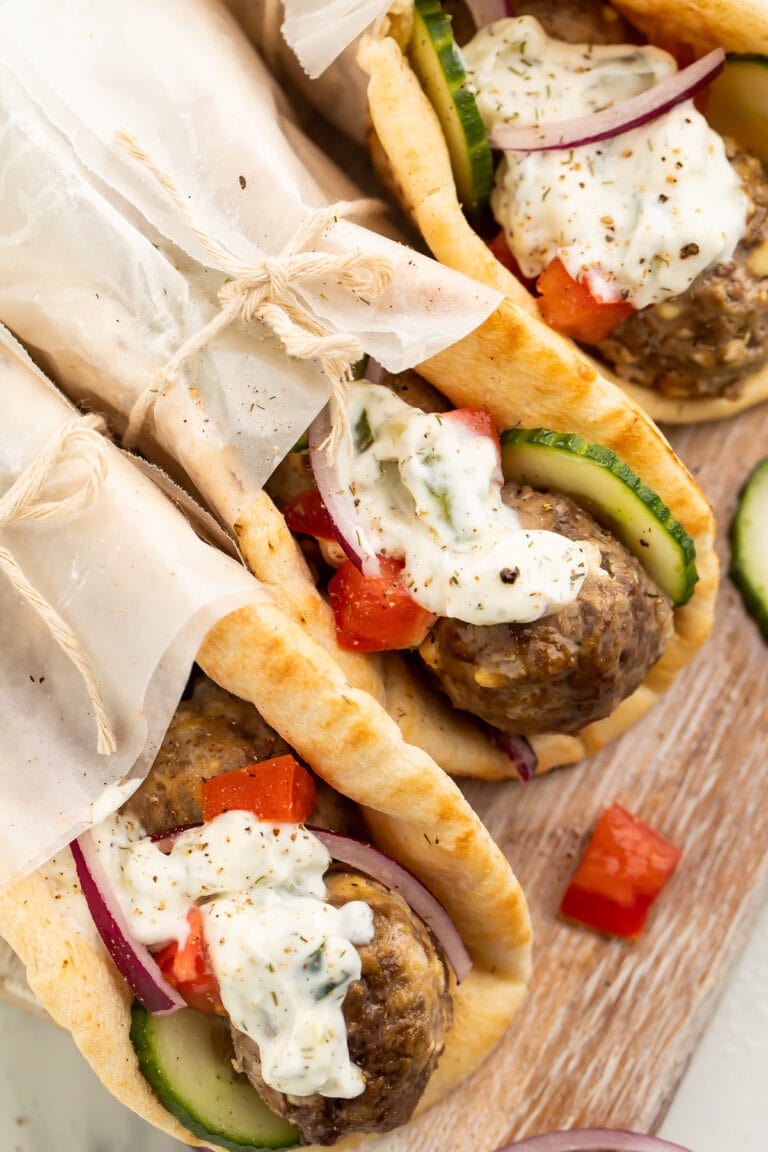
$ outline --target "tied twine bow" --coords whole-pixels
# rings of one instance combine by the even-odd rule
[[[198,227],[186,199],[170,177],[158,168],[133,135],[120,129],[115,138],[131,158],[142,165],[169,196],[209,260],[231,277],[218,292],[220,310],[205,326],[182,345],[133,405],[124,439],[127,446],[133,446],[152,406],[169,384],[177,380],[184,364],[236,320],[248,324],[258,319],[272,330],[289,356],[301,359],[318,359],[332,386],[332,428],[327,447],[332,454],[349,430],[345,401],[354,363],[364,354],[361,344],[354,335],[332,332],[320,322],[298,296],[297,285],[314,277],[334,277],[337,285],[366,300],[377,299],[394,279],[394,268],[389,258],[356,252],[335,255],[320,251],[301,251],[315,236],[342,217],[380,206],[377,200],[342,201],[315,211],[299,228],[277,257],[267,256],[254,265],[235,260],[215,239]]]
[[[0,530],[20,522],[65,519],[91,506],[97,498],[107,471],[106,445],[101,432],[103,421],[100,417],[88,415],[63,427],[47,442],[0,500]],[[51,635],[75,666],[82,677],[96,714],[98,733],[97,747],[100,754],[112,754],[116,748],[116,742],[98,685],[76,634],[52,606],[33,586],[9,550],[0,544],[0,569],[23,600],[37,613]],[[78,490],[59,499],[45,500],[45,490],[60,465],[74,461],[82,462],[85,471],[84,482]]]

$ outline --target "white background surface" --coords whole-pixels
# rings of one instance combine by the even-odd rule
[[[31,1017],[11,1006],[0,1002],[0,1152],[178,1152],[182,1146],[161,1135],[111,1099],[65,1035],[46,1022]],[[766,904],[743,954],[735,967],[709,1027],[693,1059],[660,1134],[697,1152],[766,1152],[768,1148],[768,908]]]

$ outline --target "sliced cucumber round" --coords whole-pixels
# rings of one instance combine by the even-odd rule
[[[731,136],[765,164],[768,164],[768,56],[756,54],[728,54],[724,69],[711,85],[706,112],[707,118],[711,125],[719,134]]]
[[[463,61],[453,37],[451,19],[444,11],[439,0],[416,0],[414,8],[414,26],[408,49],[410,62],[441,123],[450,156],[459,198],[466,213],[476,212],[488,202],[493,183],[493,160],[484,124],[467,77]]]
[[[300,1142],[296,1128],[270,1110],[247,1079],[235,1073],[232,1066],[233,1050],[228,1026],[224,1019],[185,1009],[168,1016],[153,1016],[137,1003],[133,1004],[130,1037],[139,1060],[140,1070],[166,1109],[197,1137],[236,1152],[251,1152],[258,1149],[281,1149],[295,1147]]]
[[[533,488],[557,491],[572,497],[602,523],[640,560],[644,568],[677,607],[690,600],[697,578],[694,542],[660,498],[611,450],[573,435],[541,429],[512,429],[502,433],[503,470],[507,479],[528,484]]]
[[[731,576],[741,592],[746,609],[758,624],[764,636],[768,640],[768,521],[768,458],[764,458],[751,472],[740,494],[736,514],[731,526],[730,536],[732,553],[731,558]]]

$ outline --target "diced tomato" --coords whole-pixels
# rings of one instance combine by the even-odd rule
[[[199,794],[204,821],[208,822],[223,813],[234,810],[244,810],[252,813],[260,820],[271,820],[279,822],[302,823],[308,819],[315,805],[316,789],[312,776],[292,755],[287,754],[212,777],[199,783]]]
[[[565,268],[560,259],[556,257],[538,278],[536,285],[540,294],[538,301],[542,314],[547,323],[560,333],[588,344],[596,344],[607,338],[617,325],[635,310],[631,304],[623,301],[607,302],[596,299],[586,284],[573,279]]]
[[[178,941],[173,941],[155,953],[154,958],[166,980],[176,988],[190,1007],[207,1014],[226,1015],[221,999],[218,981],[211,965],[203,933],[203,918],[199,907],[192,907],[188,913],[189,932],[184,945],[180,947]]]
[[[381,651],[417,647],[424,639],[437,618],[414,601],[401,579],[402,562],[379,556],[382,572],[381,577],[364,577],[349,560],[340,566],[328,585],[329,599],[334,612],[338,642],[342,648],[366,651]]]
[[[602,813],[582,860],[567,889],[560,907],[560,914],[598,931],[630,939],[638,938],[645,925],[650,907],[679,862],[682,853],[653,830],[618,804],[613,804]]]
[[[283,514],[289,529],[293,532],[309,535],[322,540],[335,540],[335,532],[331,518],[317,488],[308,488],[291,499],[284,508]]]

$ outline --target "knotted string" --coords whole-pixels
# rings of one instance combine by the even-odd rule
[[[104,420],[94,415],[89,415],[65,426],[49,439],[0,500],[0,530],[20,522],[68,518],[91,506],[97,498],[107,471],[106,443],[100,432]],[[80,673],[96,714],[98,733],[98,752],[107,756],[116,750],[116,742],[99,687],[77,636],[48,601],[35,589],[9,550],[0,545],[0,569],[23,600],[36,612],[52,636]],[[78,490],[60,499],[45,499],[45,491],[59,466],[74,461],[84,464],[84,482]]]
[[[301,359],[318,358],[332,385],[331,408],[331,429],[327,449],[332,455],[349,430],[346,399],[354,364],[364,353],[356,336],[329,331],[300,299],[296,286],[317,276],[335,276],[337,285],[367,300],[377,299],[394,279],[394,268],[389,258],[356,252],[335,255],[319,251],[301,251],[318,234],[342,217],[380,207],[378,200],[342,201],[318,210],[308,217],[277,256],[266,256],[254,265],[234,259],[216,240],[197,225],[188,202],[171,178],[157,167],[132,134],[121,130],[115,138],[133,160],[141,164],[169,196],[210,262],[231,277],[218,292],[219,312],[181,347],[133,404],[124,441],[128,447],[134,444],[151,408],[168,385],[177,380],[184,364],[236,320],[248,324],[258,319],[272,330],[289,356]]]

